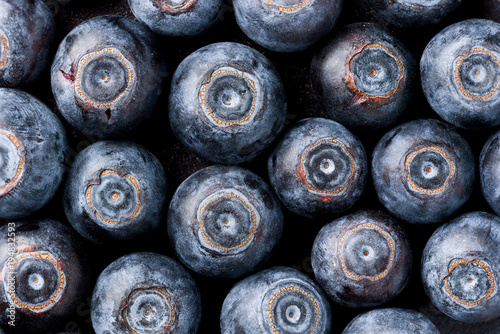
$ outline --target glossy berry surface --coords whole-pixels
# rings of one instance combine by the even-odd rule
[[[369,210],[363,210],[337,219],[322,228],[314,241],[311,258],[312,266],[317,281],[329,297],[343,306],[359,308],[378,306],[397,296],[403,289],[409,280],[412,263],[412,253],[408,238],[405,232],[391,216],[381,212]]]
[[[96,243],[130,240],[151,232],[160,224],[166,199],[167,185],[166,177],[161,164],[153,154],[141,146],[128,141],[100,141],[86,148],[76,157],[67,179],[64,196],[64,207],[67,218],[74,228],[86,238]]]
[[[235,285],[226,297],[222,306],[220,322],[222,334],[239,333],[243,334],[258,333],[266,334],[281,333],[319,333],[330,333],[332,318],[330,307],[320,288],[309,278],[295,269],[284,267],[274,267],[255,274],[246,278]]]
[[[460,208],[470,198],[475,178],[475,160],[472,152],[466,140],[450,126],[441,121],[429,119],[420,119],[403,124],[387,132],[378,143],[373,152],[372,167],[372,177],[379,200],[393,215],[412,223],[430,223],[441,222]]]
[[[422,314],[412,310],[397,308],[386,308],[373,310],[362,314],[353,319],[341,334],[381,334],[440,334],[440,331],[435,327],[433,323]]]
[[[177,262],[166,256],[154,253],[141,252],[126,255],[112,262],[99,276],[92,296],[91,311],[92,324],[96,334],[121,333],[167,333],[190,334],[196,332],[201,318],[201,298],[195,282],[187,271]]]
[[[472,19],[456,23],[442,30],[429,42],[424,51],[420,63],[422,88],[429,103],[435,112],[446,121],[460,127],[470,129],[483,129],[500,125],[500,23],[482,19]]]
[[[61,123],[52,111],[36,98],[24,92],[7,88],[0,88],[0,219],[14,219],[28,216],[42,207],[53,197],[59,186],[63,176],[66,157],[67,142],[65,131]]]
[[[52,90],[59,110],[69,123],[82,133],[100,138],[116,137],[130,131],[152,115],[161,90],[162,76],[162,67],[160,57],[156,50],[154,37],[150,30],[138,22],[118,16],[100,16],[85,21],[74,28],[60,44],[51,69]]]
[[[398,27],[407,28],[417,28],[431,24],[435,24],[441,21],[458,7],[462,0],[367,0],[368,4],[387,22]]]
[[[500,217],[484,212],[473,212],[462,215],[437,229],[427,243],[422,256],[422,280],[426,291],[433,304],[444,313],[460,322],[477,323],[496,319],[500,314],[500,296],[497,291],[500,277],[500,260],[498,256],[500,252]]]
[[[343,212],[353,205],[363,192],[365,186],[368,170],[366,153],[360,141],[342,125],[332,120],[321,118],[309,118],[300,121],[290,130],[286,133],[268,159],[268,171],[272,186],[280,199],[288,209],[299,215],[309,217],[329,217],[337,215]]]
[[[500,169],[500,132],[497,132],[492,135],[485,144],[481,152],[479,162],[479,166],[481,185],[483,195],[489,205],[497,215],[500,215],[500,195],[499,191],[500,187],[500,176],[498,172]]]
[[[345,125],[360,128],[381,128],[394,123],[406,108],[413,95],[413,84],[416,73],[416,63],[409,51],[399,40],[386,30],[373,23],[355,23],[341,28],[329,42],[313,58],[311,69],[311,77],[314,90],[329,117]]]
[[[7,325],[11,320],[16,325],[8,327],[14,333],[47,333],[49,329],[70,316],[83,300],[87,292],[88,284],[88,266],[78,235],[70,228],[54,220],[42,220],[33,222],[21,221],[6,224],[0,228],[0,287],[0,309],[4,310],[0,313],[0,323]],[[14,312],[5,309],[14,307]]]
[[[192,175],[181,184],[173,196],[168,214],[168,233],[172,244],[178,256],[188,267],[196,272],[207,276],[231,278],[239,277],[254,270],[264,263],[270,256],[281,236],[283,227],[283,219],[279,201],[260,177],[243,168],[227,166],[212,166],[201,170]]]
[[[173,75],[169,103],[169,118],[173,132],[182,143],[190,149],[208,160],[220,163],[238,163],[252,159],[271,144],[284,125],[286,114],[286,99],[282,82],[276,70],[269,60],[260,53],[249,47],[238,43],[223,42],[208,45],[196,51],[183,60]]]
[[[128,0],[129,5],[134,15],[138,20],[146,25],[155,33],[172,37],[188,37],[198,35],[204,32],[213,26],[220,19],[223,6],[223,0]]]
[[[343,0],[235,0],[234,6],[236,21],[243,32],[252,40],[268,49],[279,52],[294,52],[304,50],[318,41],[330,32],[334,26],[340,14]]]
[[[42,71],[46,66],[49,60],[49,55],[54,43],[56,31],[56,26],[54,18],[46,5],[40,0],[0,0],[0,87],[7,87],[16,88],[33,81],[39,77]]]

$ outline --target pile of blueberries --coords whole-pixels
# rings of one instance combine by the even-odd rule
[[[90,0],[0,0],[0,333],[233,333],[347,333],[497,333],[500,329],[500,0],[319,0]]]

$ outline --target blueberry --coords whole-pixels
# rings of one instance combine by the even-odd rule
[[[42,207],[53,197],[61,182],[63,176],[66,157],[67,142],[64,128],[52,111],[41,102],[32,96],[24,92],[7,88],[0,88],[0,219],[15,219],[29,215]]]
[[[363,192],[365,186],[368,170],[366,154],[360,141],[343,126],[332,120],[321,118],[309,118],[300,121],[286,133],[268,159],[268,170],[271,183],[278,196],[287,208],[297,214],[308,217],[329,217],[337,215],[343,212],[353,205]]]
[[[434,305],[444,313],[459,321],[471,323],[475,323],[492,320],[500,316],[500,295],[498,289],[500,270],[500,259],[498,255],[500,251],[500,218],[491,214],[483,212],[473,212],[462,215],[437,229],[426,244],[422,258],[422,281],[427,294]]]
[[[428,44],[423,53],[420,64],[423,91],[429,103],[435,112],[445,120],[457,126],[469,129],[482,129],[500,125],[500,24],[492,21],[481,19],[472,19],[453,24],[439,32]]]
[[[407,28],[416,28],[440,22],[458,7],[462,0],[367,0],[368,4],[387,22],[398,27]]]
[[[152,231],[160,224],[166,199],[167,185],[166,177],[161,164],[155,156],[146,149],[132,142],[120,141],[102,141],[89,146],[76,157],[67,180],[64,196],[64,208],[67,218],[76,230],[86,238],[96,243],[103,243],[114,240],[120,241],[131,240]]]
[[[500,135],[500,130],[491,136],[486,143],[483,148],[480,155],[479,167],[482,193],[487,202],[496,214],[500,216],[500,194],[498,190],[500,187],[500,175],[497,173],[500,168],[500,147],[499,143]]]
[[[263,334],[284,333],[312,333],[323,334],[330,333],[331,325],[331,312],[329,304],[319,287],[309,278],[295,269],[284,267],[273,267],[246,278],[235,285],[226,297],[222,306],[220,322],[222,334],[230,334],[234,333],[245,334],[259,333]]]
[[[0,0],[0,87],[18,87],[33,81],[39,77],[43,69],[46,67],[55,38],[56,26],[55,21],[50,11],[43,1],[39,0]]]
[[[172,244],[179,258],[191,269],[201,274],[215,277],[236,278],[253,271],[268,259],[282,234],[283,220],[280,204],[268,186],[257,175],[243,168],[219,165],[205,168],[192,175],[181,184],[173,196],[168,214],[168,233]]]
[[[223,7],[223,0],[217,0],[128,0],[129,5],[135,17],[156,33],[172,37],[188,37],[197,35],[206,31],[219,21]]]
[[[237,23],[243,32],[252,40],[270,50],[281,52],[292,52],[304,50],[318,41],[330,32],[334,26],[341,12],[342,0],[327,0],[323,1],[317,0],[234,0],[235,15]]]
[[[481,1],[482,7],[482,11],[486,18],[500,22],[500,1],[496,0],[483,0]]]
[[[337,219],[326,225],[321,229],[314,242],[311,259],[312,267],[317,281],[329,297],[343,306],[360,308],[378,306],[397,296],[404,288],[409,280],[412,263],[412,254],[408,238],[405,232],[393,218],[387,214],[381,212],[369,210],[363,210]]]
[[[196,51],[181,62],[173,77],[169,101],[169,118],[174,133],[185,146],[209,160],[220,163],[238,163],[252,159],[271,144],[284,125],[286,114],[286,99],[283,85],[277,71],[267,58],[252,48],[236,43],[227,42],[211,44]]]
[[[164,333],[191,334],[196,332],[201,318],[201,301],[200,294],[195,282],[187,271],[179,264],[167,256],[153,253],[133,253],[122,257],[113,262],[100,274],[93,292],[91,306],[91,314],[92,324],[96,334],[123,333]]]
[[[373,310],[362,314],[353,319],[344,330],[341,334],[378,334],[382,333],[387,334],[441,334],[430,320],[420,313],[412,310],[397,308],[386,308]]]
[[[58,107],[64,117],[78,130],[88,135],[104,138],[115,137],[131,130],[152,115],[161,90],[163,68],[160,57],[155,48],[154,36],[148,29],[138,22],[118,16],[100,16],[85,21],[73,29],[64,39],[58,49],[51,71],[52,90]]]
[[[395,122],[407,106],[413,95],[413,84],[416,73],[416,62],[405,46],[386,30],[373,23],[355,23],[343,27],[327,45],[314,56],[311,67],[311,77],[315,93],[331,118],[345,125],[360,128],[378,128],[387,126]]]
[[[475,178],[475,160],[472,152],[466,140],[462,137],[450,126],[441,121],[429,119],[421,119],[402,124],[385,134],[374,149],[372,163],[372,177],[379,200],[393,215],[412,223],[430,223],[441,222],[460,208],[470,198]]]
[[[8,223],[0,228],[0,283],[0,310],[0,322],[4,327],[12,320],[16,326],[8,326],[16,333],[46,333],[57,324],[72,315],[83,300],[88,290],[88,267],[79,237],[72,229],[54,220],[39,220],[41,221]],[[12,313],[7,308],[14,308],[14,319],[7,317]]]

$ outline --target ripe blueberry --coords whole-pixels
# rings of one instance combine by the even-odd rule
[[[394,123],[407,106],[413,95],[413,83],[416,73],[416,62],[405,46],[387,31],[376,24],[370,23],[355,23],[342,28],[328,44],[318,53],[314,56],[311,67],[311,76],[315,93],[331,118],[345,125],[360,128],[378,128],[387,126]]]
[[[328,296],[338,303],[344,306],[360,308],[381,305],[398,295],[406,285],[409,280],[412,262],[412,254],[408,238],[405,232],[392,217],[387,214],[377,211],[363,210],[340,218],[333,221],[321,229],[314,242],[311,261],[316,279]]]
[[[181,62],[173,77],[169,101],[169,118],[174,133],[185,146],[207,159],[220,163],[238,163],[252,159],[271,143],[284,126],[286,115],[286,99],[282,82],[274,66],[260,53],[249,47],[235,43],[226,42],[211,44],[196,51]]]
[[[426,223],[441,222],[461,207],[470,198],[475,177],[475,162],[473,154],[466,140],[457,133],[452,127],[441,121],[429,119],[421,119],[402,124],[385,134],[374,149],[372,163],[372,177],[379,200],[393,215],[412,223]]]
[[[66,184],[64,196],[64,207],[67,218],[76,230],[86,238],[96,243],[102,243],[114,240],[120,241],[133,239],[152,231],[159,225],[165,203],[167,188],[167,181],[161,164],[155,156],[144,148],[131,142],[119,141],[102,141],[89,146],[77,156],[70,171]]]
[[[499,191],[500,187],[500,176],[498,172],[500,167],[500,147],[499,142],[500,132],[495,132],[488,140],[481,151],[479,165],[482,192],[484,197],[490,206],[497,215],[500,215],[500,195]]]
[[[87,265],[78,235],[70,228],[56,221],[50,220],[39,220],[41,221],[8,223],[0,228],[0,309],[4,310],[0,313],[0,323],[5,324],[13,320],[16,327],[10,327],[17,333],[47,333],[54,326],[74,313],[76,308],[83,300],[87,292],[89,275]],[[6,317],[11,313],[5,310],[11,307],[15,309],[14,319]],[[14,249],[10,247],[15,243]]]
[[[420,67],[423,90],[428,101],[435,112],[445,120],[457,126],[470,129],[480,129],[500,125],[500,24],[492,21],[481,19],[472,19],[456,23],[442,30],[429,42],[424,51],[420,63]]]
[[[268,259],[281,236],[283,225],[283,219],[280,204],[271,190],[258,176],[243,168],[219,165],[205,168],[192,175],[180,185],[173,197],[168,214],[168,233],[176,253],[186,266],[201,274],[216,277],[236,278],[253,271]]]
[[[427,243],[422,256],[422,279],[426,292],[434,305],[444,313],[456,320],[471,323],[476,323],[496,319],[500,314],[500,295],[498,291],[500,272],[500,260],[498,256],[500,252],[500,218],[491,214],[483,212],[473,212],[462,215],[437,229]]]
[[[278,144],[268,160],[268,171],[272,186],[280,199],[288,209],[300,215],[308,217],[325,217],[338,215],[353,205],[363,192],[368,170],[366,154],[360,141],[343,126],[332,120],[321,118],[308,118],[298,122],[295,127],[288,131]]]
[[[50,11],[43,1],[39,0],[0,0],[0,87],[18,87],[37,79],[49,60],[49,53],[52,49],[55,38],[56,26],[55,21]]]
[[[187,271],[177,262],[166,256],[153,253],[133,253],[122,257],[113,262],[100,274],[93,292],[91,306],[91,314],[92,324],[96,334],[121,333],[164,333],[191,334],[196,332],[201,318],[201,301],[200,294],[195,282]]]
[[[330,333],[331,327],[331,312],[329,304],[319,287],[307,276],[294,269],[285,267],[273,267],[246,278],[235,285],[226,297],[222,306],[220,322],[222,334],[242,333],[259,333],[263,334],[284,333],[308,334],[313,333]]]
[[[61,182],[63,176],[66,157],[67,144],[65,131],[61,123],[52,111],[41,102],[32,96],[24,92],[7,88],[0,88],[0,219],[15,219],[29,215],[42,207],[53,197]]]
[[[154,36],[146,27],[135,21],[117,16],[99,16],[83,22],[72,30],[64,39],[58,49],[51,71],[52,90],[59,109],[70,124],[83,133],[101,138],[115,137],[131,130],[143,121],[151,116],[160,93],[162,80],[162,67],[159,54],[155,50]]]

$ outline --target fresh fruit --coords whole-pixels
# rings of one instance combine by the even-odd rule
[[[481,152],[479,162],[479,168],[482,193],[487,202],[496,214],[500,216],[500,194],[497,189],[500,189],[500,176],[498,172],[500,167],[500,147],[499,142],[500,132],[497,132],[492,135],[485,144]]]

